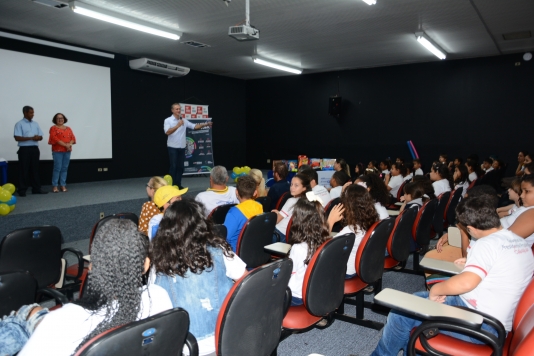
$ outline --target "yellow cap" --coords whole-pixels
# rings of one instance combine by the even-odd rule
[[[188,187],[180,190],[172,186],[167,185],[169,186],[163,186],[157,189],[154,195],[154,203],[160,208],[162,207],[172,199],[173,197],[180,196],[184,194],[188,191]]]

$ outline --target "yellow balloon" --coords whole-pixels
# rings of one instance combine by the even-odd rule
[[[10,211],[13,211],[15,209],[15,205],[11,205],[10,207],[9,205]]]
[[[247,166],[246,166],[242,168],[242,172],[248,174],[250,172],[251,168]]]
[[[170,175],[166,175],[163,177],[165,181],[166,181],[168,185],[172,185],[173,181],[172,177]]]
[[[241,173],[241,169],[238,167],[234,167],[233,170],[233,172],[237,175]]]
[[[239,177],[236,177],[234,180],[234,182],[238,183],[237,182]]]
[[[8,191],[3,189],[0,189],[0,202],[7,202],[11,199],[12,195],[13,194]]]
[[[9,206],[6,204],[0,204],[0,216],[4,216],[8,214],[9,214],[10,210]]]
[[[11,183],[7,183],[2,186],[3,189],[8,191],[9,193],[14,194],[14,193],[16,189],[16,187]]]

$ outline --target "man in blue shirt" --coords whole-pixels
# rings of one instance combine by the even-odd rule
[[[48,194],[41,189],[39,174],[39,163],[40,153],[38,145],[38,141],[43,140],[43,133],[38,124],[33,121],[34,113],[34,109],[29,106],[23,106],[23,112],[24,118],[16,123],[14,129],[14,139],[18,142],[19,150],[17,151],[19,164],[19,178],[18,193],[20,197],[25,197],[28,186],[31,185],[33,194]]]

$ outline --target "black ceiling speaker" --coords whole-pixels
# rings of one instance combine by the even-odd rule
[[[341,113],[342,96],[334,96],[329,98],[329,102],[328,111],[329,115],[337,117],[339,117]]]

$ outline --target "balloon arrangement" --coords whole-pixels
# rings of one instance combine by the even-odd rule
[[[16,197],[13,195],[16,189],[14,185],[10,183],[0,186],[0,217],[8,214],[15,209],[15,205],[17,201]]]
[[[237,179],[241,176],[246,175],[250,172],[251,168],[247,166],[243,166],[245,167],[234,167],[232,172],[231,177],[234,181],[235,182],[237,182]]]
[[[171,176],[167,174],[163,178],[167,183],[168,185],[172,186],[173,180]],[[173,186],[178,189],[180,188],[176,185]]]

